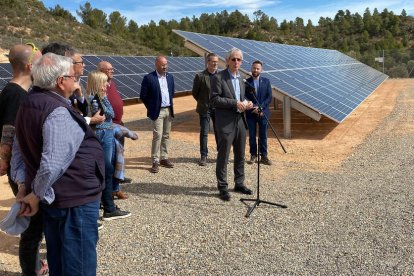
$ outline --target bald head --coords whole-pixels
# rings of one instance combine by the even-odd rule
[[[26,71],[30,71],[31,69],[31,64],[33,63],[41,57],[41,53],[38,49],[34,50],[32,46],[23,44],[17,44],[19,45],[15,45],[10,49],[9,54],[9,60],[15,74],[16,73]]]
[[[167,71],[168,67],[168,62],[166,57],[164,56],[158,56],[155,63],[156,69],[159,75],[165,75]]]
[[[110,81],[113,77],[114,68],[113,67],[109,62],[105,61],[100,61],[97,66],[97,70],[102,72],[106,74],[108,78],[108,81]]]

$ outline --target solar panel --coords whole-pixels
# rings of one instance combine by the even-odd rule
[[[0,63],[0,92],[4,87],[10,80],[12,76],[11,65],[8,63]]]
[[[84,55],[83,59],[85,63],[85,67],[84,74],[81,78],[81,83],[86,87],[87,76],[90,71],[96,70],[98,63],[104,60],[110,62],[114,68],[114,79],[122,99],[128,99],[139,98],[142,80],[145,75],[155,70],[155,56],[102,56]],[[205,69],[204,57],[167,57],[169,65],[169,71],[174,77],[176,93],[191,91],[194,77],[196,73]],[[11,67],[8,63],[0,64],[0,91],[12,77]]]
[[[295,46],[273,43],[226,37],[175,30],[173,31],[206,52],[213,52],[219,55],[223,60],[230,49],[235,47],[243,51],[243,58],[242,71],[249,73],[252,61],[259,60],[263,62],[264,71],[262,75],[270,80],[273,87],[283,94],[319,113],[339,123],[341,122],[371,94],[388,76],[346,55],[334,50]]]
[[[149,73],[155,70],[155,56],[93,56],[85,55],[83,57],[85,64],[84,76],[81,77],[81,82],[86,86],[87,76],[90,71],[96,70],[98,63],[104,60],[110,62],[114,69],[114,78],[117,88],[123,99],[139,98],[139,94],[141,89],[141,83],[144,76]],[[196,73],[205,69],[204,57],[167,57],[169,65],[168,72],[172,74],[174,77],[176,93],[191,91],[194,77]]]

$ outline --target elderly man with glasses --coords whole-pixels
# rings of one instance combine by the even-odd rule
[[[32,72],[34,87],[26,100],[21,106],[16,119],[16,134],[21,156],[25,164],[18,169],[25,170],[25,186],[28,193],[23,199],[19,200],[22,204],[20,215],[25,216],[34,216],[40,209],[42,210],[47,249],[47,255],[50,275],[96,275],[97,261],[96,247],[98,239],[98,228],[99,206],[101,194],[104,184],[104,160],[102,148],[96,136],[85,120],[70,104],[69,98],[73,91],[76,80],[72,59],[51,53],[47,53],[34,64]]]
[[[212,105],[216,110],[216,131],[218,139],[218,150],[216,166],[216,174],[220,200],[230,201],[230,195],[228,191],[227,174],[227,165],[231,148],[233,145],[234,159],[234,173],[235,191],[245,194],[252,194],[251,190],[245,186],[244,166],[247,124],[245,114],[246,110],[253,108],[252,102],[245,99],[245,85],[240,76],[239,70],[243,59],[243,55],[241,50],[234,48],[228,52],[226,59],[227,65],[227,69],[217,73],[212,80],[210,101]]]

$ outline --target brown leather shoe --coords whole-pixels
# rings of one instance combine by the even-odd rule
[[[158,173],[159,171],[159,164],[158,162],[154,162],[152,165],[152,168],[150,170],[151,173]]]
[[[167,168],[173,168],[174,166],[174,164],[169,161],[171,160],[167,159],[162,160],[160,161],[160,165]]]
[[[122,199],[126,199],[128,198],[127,194],[122,191],[118,191],[116,192],[112,192],[112,196],[122,200]]]

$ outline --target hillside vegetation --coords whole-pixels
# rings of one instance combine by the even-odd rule
[[[157,23],[153,21],[141,26],[132,20],[128,20],[117,10],[108,15],[101,10],[94,8],[87,2],[79,7],[77,12],[82,22],[78,22],[75,17],[59,5],[51,9],[46,9],[40,0],[2,0],[0,4],[0,46],[5,49],[20,41],[33,41],[41,45],[54,41],[64,41],[73,45],[86,54],[139,55],[154,55],[159,53],[186,56],[195,54],[183,47],[183,40],[171,31],[174,29],[280,43],[338,50],[382,71],[382,64],[375,61],[375,57],[385,56],[385,72],[392,77],[414,77],[414,18],[406,14],[405,9],[398,15],[386,9],[382,11],[366,9],[362,15],[345,10],[339,10],[333,19],[321,16],[318,22],[305,21],[299,17],[292,21],[278,22],[276,18],[270,17],[260,10],[254,12],[252,21],[248,16],[237,11],[229,12],[225,11],[209,14],[205,13],[197,17],[186,17],[179,20],[161,20]]]

